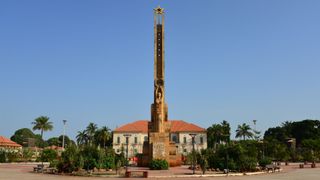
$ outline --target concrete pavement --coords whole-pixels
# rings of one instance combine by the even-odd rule
[[[251,180],[320,180],[320,168],[309,168],[299,169],[297,164],[292,164],[289,166],[282,166],[284,171],[273,173],[267,173],[256,175],[232,176],[227,177],[223,174],[219,174],[224,177],[217,177],[219,176],[211,177],[203,177],[181,176],[177,179],[189,179],[214,180]],[[50,180],[56,180],[60,179],[73,180],[79,179],[80,180],[95,180],[105,178],[107,177],[86,177],[57,175],[53,175],[38,173],[32,173],[34,165],[26,164],[0,164],[0,180],[15,180],[19,179],[24,180],[43,180],[41,179]],[[148,179],[171,179],[174,177],[178,177],[177,175],[184,175],[180,173],[191,172],[183,166],[178,168],[172,168],[168,171],[150,171],[149,175],[154,177]],[[110,179],[115,179],[119,180],[126,179],[128,178],[107,178]],[[130,178],[133,179],[142,179],[140,178]]]

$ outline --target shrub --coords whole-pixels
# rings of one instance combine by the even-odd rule
[[[259,162],[259,165],[263,168],[267,167],[265,166],[267,165],[272,163],[272,162],[271,158],[267,157],[262,158]]]
[[[149,166],[151,170],[167,170],[169,166],[167,161],[162,159],[154,159],[156,160],[152,160],[149,165]]]
[[[30,149],[26,148],[24,148],[22,154],[24,161],[31,161],[33,153]]]
[[[60,162],[56,159],[51,161],[50,160],[50,164],[49,167],[53,168],[57,168],[57,167],[59,163]]]
[[[45,149],[41,154],[41,161],[47,162],[54,161],[52,160],[57,159],[57,152],[55,150],[49,149]]]
[[[16,162],[17,161],[19,157],[19,153],[17,152],[12,151],[10,152],[11,151],[7,152],[6,151],[6,155],[8,162]]]
[[[111,154],[107,154],[104,160],[104,165],[105,169],[113,169],[115,166],[115,157]]]
[[[0,150],[0,163],[2,163],[6,162],[6,152],[2,150]]]
[[[242,162],[240,164],[240,168],[241,166],[240,170],[244,172],[247,171],[256,171],[256,167],[257,163],[256,158],[247,156],[245,156],[242,158]]]
[[[206,170],[208,166],[208,162],[205,156],[203,155],[201,155],[201,157],[199,161],[200,166],[203,174],[205,174]]]
[[[78,165],[77,161],[81,158],[79,154],[79,152],[76,146],[70,146],[62,153],[61,157],[61,161],[57,164],[57,169],[58,167],[59,172],[63,172],[70,173],[73,171],[78,169],[77,165]]]
[[[84,168],[87,170],[91,170],[95,168],[96,166],[97,168],[97,164],[96,159],[95,159],[91,157],[85,157],[84,160]]]

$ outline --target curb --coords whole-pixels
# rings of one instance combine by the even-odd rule
[[[192,175],[177,175],[161,176],[150,176],[149,174],[148,178],[184,178],[201,177],[220,177],[237,176],[247,176],[256,175],[265,174],[268,172],[253,172],[251,173],[232,173],[231,175],[231,173],[227,175],[228,174],[207,174],[201,175],[203,174],[196,175],[198,174]]]

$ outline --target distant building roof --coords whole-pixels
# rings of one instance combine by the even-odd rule
[[[21,145],[16,143],[17,142],[12,141],[9,139],[3,136],[0,136],[0,147],[22,147]]]
[[[45,147],[45,149],[58,150],[63,150],[63,148],[59,146],[51,145],[53,146],[49,146]]]
[[[182,120],[169,120],[170,123],[171,121],[171,132],[204,132],[207,130],[191,123],[188,123]],[[120,127],[115,129],[114,132],[125,132],[144,133],[148,133],[148,120],[139,120],[134,122],[126,124]]]

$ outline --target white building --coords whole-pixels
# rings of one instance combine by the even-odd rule
[[[128,157],[134,157],[138,153],[142,153],[144,141],[148,141],[148,120],[140,120],[132,123],[126,124],[118,128],[113,131],[113,147],[116,153],[121,153],[122,150],[125,154],[127,145],[125,134],[130,134],[128,148]],[[170,141],[175,142],[178,147],[180,153],[184,155],[192,151],[192,138],[189,134],[196,134],[195,139],[195,150],[206,149],[207,147],[207,138],[206,129],[200,127],[191,123],[186,122],[181,120],[170,120],[171,124]]]

